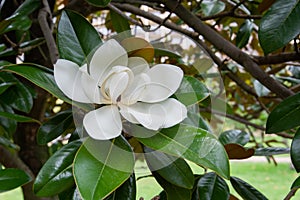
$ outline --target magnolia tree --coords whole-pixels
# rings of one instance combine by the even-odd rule
[[[162,189],[152,199],[250,199],[267,199],[263,191],[259,191],[249,183],[230,174],[230,159],[246,159],[253,156],[263,156],[276,164],[275,154],[289,154],[295,171],[300,172],[300,131],[296,129],[300,124],[300,82],[299,60],[300,6],[299,0],[256,0],[208,0],[186,1],[164,0],[145,1],[133,0],[24,0],[1,0],[0,45],[0,192],[8,191],[21,186],[25,200],[45,199],[130,200],[142,198],[136,195],[137,177],[142,170],[136,163],[144,163]],[[297,178],[283,196],[290,200],[300,186]],[[286,138],[292,141],[290,146],[281,147]],[[264,134],[273,134],[273,139],[269,141],[264,139]],[[235,197],[229,189],[230,183],[239,196]],[[191,164],[198,168],[202,173],[195,173],[191,168]]]

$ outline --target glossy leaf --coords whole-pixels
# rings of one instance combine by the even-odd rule
[[[129,178],[133,171],[134,163],[134,158],[132,150],[130,146],[125,139],[121,136],[112,140],[95,140],[88,138],[81,147],[78,152],[74,161],[74,173],[76,184],[83,199],[96,200],[101,199],[106,197],[110,194],[121,185]]]
[[[232,144],[227,144],[224,146],[230,160],[231,159],[245,159],[250,157],[254,155],[255,150],[251,148],[247,149],[240,145],[235,143],[230,143]]]
[[[24,122],[22,123],[28,122],[28,123],[32,122],[40,124],[41,123],[37,120],[26,116],[20,115],[14,113],[4,112],[0,111],[0,115],[1,117],[5,117],[5,118],[14,120],[18,122]]]
[[[221,12],[225,9],[225,3],[221,1],[217,0],[206,0],[201,3],[202,12],[205,16],[209,16],[217,14]]]
[[[30,28],[32,23],[31,19],[27,16],[21,16],[10,20],[10,23],[6,28],[2,30],[0,29],[1,30],[1,34],[11,31],[16,30],[26,31]]]
[[[30,14],[40,7],[41,5],[41,1],[39,0],[27,0],[19,6],[15,12],[14,11],[13,17],[18,16],[25,16]]]
[[[259,31],[258,33],[260,44],[265,53],[267,54],[276,50],[284,46],[293,39],[300,33],[300,16],[299,18],[300,11],[300,7],[299,0],[288,0],[290,1],[282,0],[277,0],[263,16],[260,23],[259,27]]]
[[[131,30],[130,29],[130,25],[127,19],[123,18],[120,14],[117,13],[112,10],[110,10],[110,17],[112,22],[113,28],[114,28],[116,32],[121,33],[125,31]]]
[[[109,196],[104,200],[135,200],[136,198],[136,181],[135,176],[136,175],[132,174],[127,181],[126,181],[116,190]]]
[[[110,2],[112,0],[85,0],[92,5],[96,6],[103,7],[107,6]]]
[[[294,136],[293,141],[292,139],[291,150],[291,154],[290,152],[292,162],[294,167],[297,172],[300,172],[300,128],[299,128]]]
[[[253,27],[253,23],[250,20],[246,19],[248,20],[244,20],[246,21],[241,25],[237,34],[236,41],[236,45],[238,48],[242,48],[246,46],[248,43]]]
[[[79,193],[76,187],[74,187],[69,189],[68,189],[62,192],[58,195],[59,199],[60,200],[82,200],[82,198],[81,198]]]
[[[229,190],[229,188],[226,182],[220,177],[216,174],[212,172],[208,173],[206,173],[203,177],[202,176],[198,182],[197,186],[199,197],[199,199],[204,200],[228,200],[230,195]]]
[[[49,69],[39,65],[29,64],[20,64],[18,65],[10,65],[0,68],[0,70],[11,72],[19,75],[25,78],[33,83],[38,86],[42,88],[51,94],[60,99],[66,102],[82,108],[86,108],[86,105],[80,103],[74,102],[63,94],[56,84],[53,75],[53,71]]]
[[[188,118],[184,119],[185,120],[181,122],[184,124],[185,124],[197,127],[198,128],[199,128],[209,131],[207,132],[211,132],[211,130],[209,126],[207,121],[204,120],[202,116],[198,113],[191,111],[188,110],[187,117]]]
[[[154,177],[164,190],[166,193],[167,198],[168,200],[183,199],[191,199],[192,194],[192,190],[187,189],[185,188],[179,187],[170,183],[163,178],[156,172],[153,172],[151,173],[155,176]]]
[[[267,200],[267,198],[265,196],[252,186],[246,182],[236,177],[231,176],[230,181],[236,192],[245,200]]]
[[[300,188],[300,177],[299,178],[298,176],[292,184],[291,189],[290,187],[291,190],[296,188]]]
[[[78,140],[68,144],[63,147],[52,156],[48,160],[43,166],[36,178],[34,185],[34,191],[37,196],[53,196],[67,189],[71,188],[74,184],[74,180],[72,172],[73,161],[77,151],[82,143]]]
[[[72,61],[76,63],[80,66],[87,62],[87,57],[94,51],[96,47],[100,45],[102,41],[101,40],[98,33],[92,25],[82,16],[74,12],[70,11],[63,11],[58,25],[58,30],[57,39],[60,58]]]
[[[135,136],[140,142],[149,147],[155,150],[158,150],[167,154],[183,158],[189,160],[206,168],[211,169],[220,175],[226,178],[229,178],[229,169],[228,158],[223,146],[215,137],[215,136],[204,130],[192,126],[180,124],[173,127],[155,132],[136,125],[132,125],[129,133]]]
[[[201,82],[197,79],[193,77],[185,76],[182,81],[180,86],[176,92],[174,94],[176,98],[186,106],[194,104],[201,101],[209,96],[210,94],[208,90],[202,82]]]
[[[0,145],[5,146],[3,147],[11,148],[18,151],[20,150],[20,147],[12,142],[12,141],[2,136],[0,136]]]
[[[224,145],[228,144],[233,143],[239,144],[243,146],[248,143],[250,139],[250,135],[246,132],[241,130],[227,130],[229,131],[222,132],[219,137],[219,141]]]
[[[145,157],[150,170],[153,171],[157,172],[161,177],[170,183],[179,187],[180,187],[188,189],[192,189],[194,184],[194,176],[192,171],[190,167],[186,162],[185,160],[172,156],[163,153],[158,151],[154,151],[146,147],[144,149],[145,153]]]
[[[46,144],[59,136],[65,132],[73,123],[73,115],[72,111],[63,111],[65,112],[61,112],[51,118],[40,126],[37,133],[37,143],[41,145]]]
[[[0,124],[4,129],[7,133],[8,135],[6,136],[11,137],[12,137],[13,133],[16,131],[17,123],[15,120],[5,117],[1,117],[0,115]],[[0,101],[0,112],[8,113],[13,114],[14,114],[14,110],[8,105]]]
[[[11,86],[17,84],[13,82],[2,82],[4,83],[0,83],[0,95],[4,92]]]
[[[290,150],[289,148],[279,147],[267,147],[263,148],[259,148],[255,149],[255,154],[253,155],[258,156],[270,156],[274,155],[289,154]]]
[[[0,170],[0,193],[8,191],[21,186],[31,181],[31,177],[26,173],[23,170],[11,168],[8,168]]]
[[[300,93],[298,93],[294,95],[285,99],[274,108],[269,115],[267,120],[266,127],[266,133],[275,133],[293,128],[294,128],[300,125]]]

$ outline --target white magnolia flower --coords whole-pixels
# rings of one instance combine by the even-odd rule
[[[122,130],[122,125],[121,116],[132,123],[140,124],[149,129],[156,130],[173,126],[179,123],[186,117],[187,113],[186,107],[174,98],[168,98],[178,89],[183,77],[183,72],[179,67],[168,64],[158,64],[150,68],[147,62],[141,57],[128,57],[127,52],[119,43],[114,40],[109,40],[96,50],[88,66],[86,64],[80,67],[77,64],[65,59],[59,59],[54,67],[54,77],[57,84],[64,94],[75,101],[86,103],[103,104],[103,106],[95,110],[89,112],[84,116],[83,123],[85,129],[92,138],[101,140],[114,138],[120,135]]]

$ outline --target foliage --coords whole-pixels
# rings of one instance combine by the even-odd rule
[[[229,189],[229,182],[243,199],[267,199],[264,194],[239,177],[231,176],[229,159],[244,159],[254,156],[264,156],[269,159],[278,154],[290,154],[294,168],[300,172],[299,145],[300,141],[299,116],[300,101],[299,40],[300,29],[299,24],[300,3],[296,0],[287,2],[283,0],[269,1],[265,0],[251,1],[171,1],[132,1],[104,0],[68,1],[48,1],[26,0],[24,1],[1,1],[0,45],[0,193],[20,186],[24,187],[24,199],[30,199],[43,197],[65,199],[120,199],[135,200],[136,194],[135,161],[140,160],[146,163],[153,176],[164,190],[156,192],[160,199],[228,199],[233,197]],[[53,68],[58,57],[74,62],[83,69],[86,63],[88,72],[93,53],[109,38],[114,38],[127,52],[126,56],[144,58],[151,66],[163,63],[180,67],[185,75],[179,87],[171,97],[186,106],[188,111],[186,119],[172,127],[153,130],[122,120],[122,134],[110,140],[96,140],[90,137],[82,124],[84,115],[96,106],[73,101],[64,95],[55,82]],[[187,162],[192,162],[204,169],[202,174],[194,174]],[[291,185],[291,190],[286,199],[290,198],[299,188],[299,177]],[[277,135],[273,141],[264,140],[264,133]],[[291,146],[282,146],[283,138],[292,139]],[[225,123],[224,118],[237,121],[234,125]]]

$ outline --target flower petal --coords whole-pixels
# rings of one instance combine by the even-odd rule
[[[89,67],[89,72],[92,77],[98,82],[102,84],[104,80],[103,80],[107,75],[113,66],[119,65],[123,66],[127,66],[128,62],[128,58],[127,53],[123,47],[116,41],[116,40],[112,39],[106,42],[96,50],[96,51],[92,57]]]
[[[67,60],[63,59],[58,59],[58,60],[54,66],[54,77],[57,84],[60,89],[65,95],[73,100],[80,102],[87,103],[92,103],[92,101],[87,97],[81,84],[81,78],[82,72],[81,72],[79,67],[77,64]]]
[[[112,106],[105,106],[93,111],[91,111],[84,116],[83,123],[84,127],[89,135],[93,138],[99,140],[106,140],[114,138],[120,135],[121,134],[122,126],[121,118],[118,109],[118,107],[114,105],[110,105]]]
[[[128,58],[128,66],[132,71],[134,74],[135,75],[136,75],[147,72],[149,70],[149,66],[146,60],[140,57],[132,57]]]
[[[161,128],[167,128],[175,125],[179,123],[185,119],[187,115],[187,110],[185,106],[181,103],[175,99],[170,98],[166,100],[159,103],[151,104],[147,103],[139,102],[130,106],[123,106],[125,105],[120,106],[120,112],[123,117],[127,120],[133,123],[137,123],[137,122],[141,124],[145,127],[152,130],[157,130]]]
[[[167,64],[158,64],[151,68],[147,73],[151,80],[149,84],[146,85],[145,91],[144,94],[138,99],[141,101],[149,103],[154,103],[159,102],[165,100],[173,94],[174,94],[179,87],[181,83],[183,76],[183,71],[178,67],[173,65]]]

